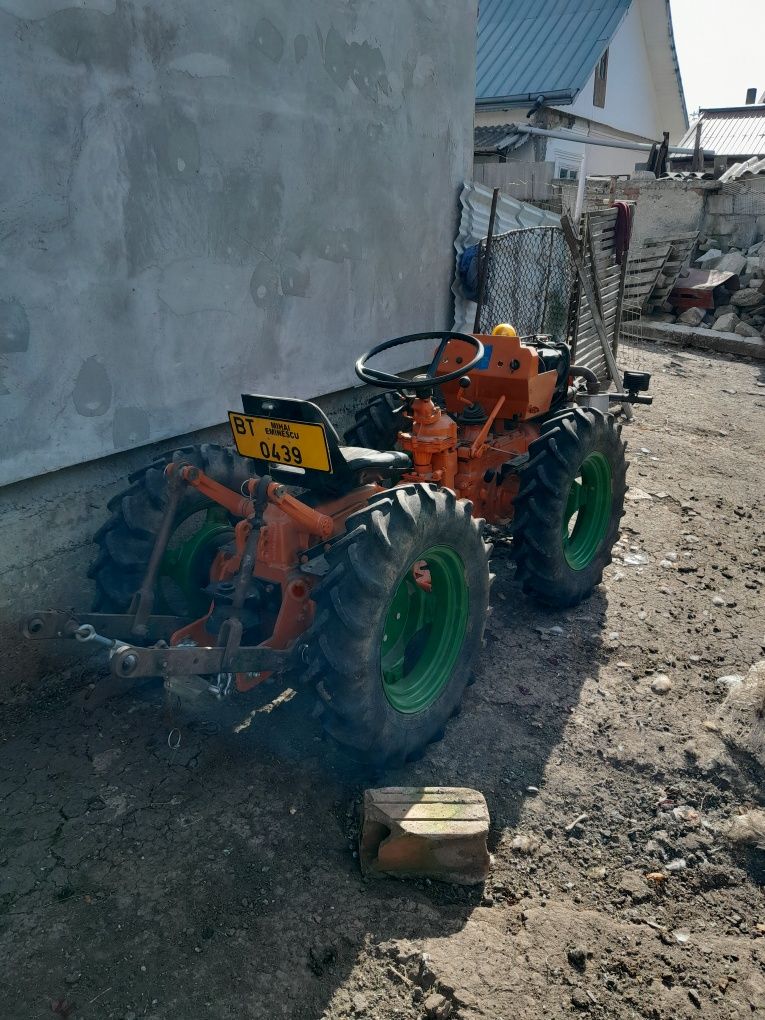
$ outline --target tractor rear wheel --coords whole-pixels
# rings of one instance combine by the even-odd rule
[[[550,606],[571,607],[587,597],[601,581],[604,568],[611,562],[611,551],[618,536],[626,489],[626,445],[620,438],[621,427],[612,416],[590,408],[573,408],[543,424],[540,436],[530,445],[528,462],[522,469],[519,489],[514,508],[512,553],[524,591]]]
[[[344,433],[344,440],[348,445],[383,451],[394,450],[399,432],[407,426],[407,420],[404,415],[405,400],[399,392],[384,392],[373,397],[371,401],[355,414],[355,424]]]
[[[112,515],[93,537],[99,551],[87,574],[96,584],[94,611],[126,613],[133,595],[140,587],[164,513],[168,490],[164,469],[170,461],[187,463],[199,467],[212,478],[237,492],[245,480],[256,474],[254,462],[218,445],[203,444],[168,453],[145,468],[129,476],[130,486],[112,498],[107,505]],[[225,510],[191,487],[185,487],[165,554],[160,565],[154,611],[194,619],[204,614],[212,599],[204,589],[210,584],[210,567],[220,547],[232,540],[235,521]]]
[[[457,711],[469,678],[472,661],[481,644],[488,603],[490,580],[488,557],[491,549],[482,539],[482,523],[471,516],[472,505],[433,485],[409,484],[380,493],[365,509],[348,517],[345,534],[325,554],[331,568],[313,594],[318,609],[308,639],[309,676],[315,681],[324,728],[336,740],[376,765],[400,763],[418,756],[428,743],[442,736],[448,719]]]

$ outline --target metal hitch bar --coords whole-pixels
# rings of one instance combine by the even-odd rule
[[[146,630],[159,641],[150,647],[141,647],[122,640],[119,635],[129,631],[134,618],[132,614],[77,614],[55,611],[46,611],[33,614],[22,622],[21,629],[25,637],[32,640],[46,640],[60,638],[75,639],[82,643],[92,642],[109,648],[111,674],[121,679],[180,676],[193,674],[244,673],[267,672],[277,674],[295,666],[301,661],[302,643],[285,651],[262,646],[240,646],[232,649],[221,646],[207,647],[187,645],[169,646],[165,640],[183,625],[183,621],[175,617],[149,617]]]

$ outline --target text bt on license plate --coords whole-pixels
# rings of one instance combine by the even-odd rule
[[[229,411],[230,424],[238,451],[241,455],[285,465],[329,472],[331,467],[323,425],[318,424],[259,417]]]

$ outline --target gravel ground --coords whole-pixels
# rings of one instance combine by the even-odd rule
[[[732,848],[721,833],[730,815],[763,802],[762,778],[727,754],[709,722],[727,690],[718,677],[743,672],[763,655],[765,378],[758,366],[652,347],[640,356],[654,376],[655,403],[624,429],[629,442],[631,495],[617,556],[600,590],[575,610],[553,616],[522,598],[502,539],[497,543],[493,617],[463,712],[417,765],[370,778],[321,738],[305,693],[271,702],[272,688],[237,713],[238,727],[208,714],[183,722],[179,749],[167,746],[170,727],[158,693],[148,690],[109,701],[90,715],[81,710],[87,675],[49,680],[36,698],[3,707],[0,758],[0,982],[4,1017],[92,1019],[265,1018],[552,1018],[587,1013],[594,1017],[739,1018],[765,1012],[765,917],[763,853]],[[492,872],[484,889],[361,879],[352,846],[360,792],[369,783],[467,785],[485,792],[492,813]]]

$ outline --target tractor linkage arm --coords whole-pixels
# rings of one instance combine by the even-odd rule
[[[72,638],[84,644],[91,643],[109,648],[111,675],[121,679],[132,679],[227,672],[261,672],[278,673],[298,664],[301,649],[278,650],[262,646],[239,646],[230,653],[226,663],[226,647],[168,646],[166,638],[160,638],[153,646],[145,647],[122,641],[117,635],[126,631],[133,619],[129,614],[74,613],[53,610],[36,613],[23,621],[21,628],[24,637],[33,640]],[[150,617],[149,632],[152,636],[162,633],[168,637],[186,622],[181,619],[165,616]]]
[[[334,527],[332,519],[299,501],[268,476],[251,478],[246,484],[247,497],[230,490],[192,465],[170,463],[165,470],[168,480],[168,501],[142,583],[126,614],[79,613],[56,611],[36,612],[21,622],[22,635],[31,640],[65,638],[98,645],[108,649],[111,673],[119,679],[135,679],[143,677],[230,673],[275,674],[295,666],[303,651],[299,642],[287,649],[274,649],[265,645],[241,646],[242,625],[239,616],[246,595],[248,574],[252,573],[258,534],[262,525],[262,516],[267,503],[277,506],[309,534],[318,536],[323,541],[331,537]],[[240,570],[241,578],[232,605],[232,614],[221,629],[219,644],[213,647],[190,645],[170,646],[167,641],[189,621],[172,616],[152,615],[158,573],[168,542],[184,485],[191,485],[234,515],[249,521],[251,528]]]

